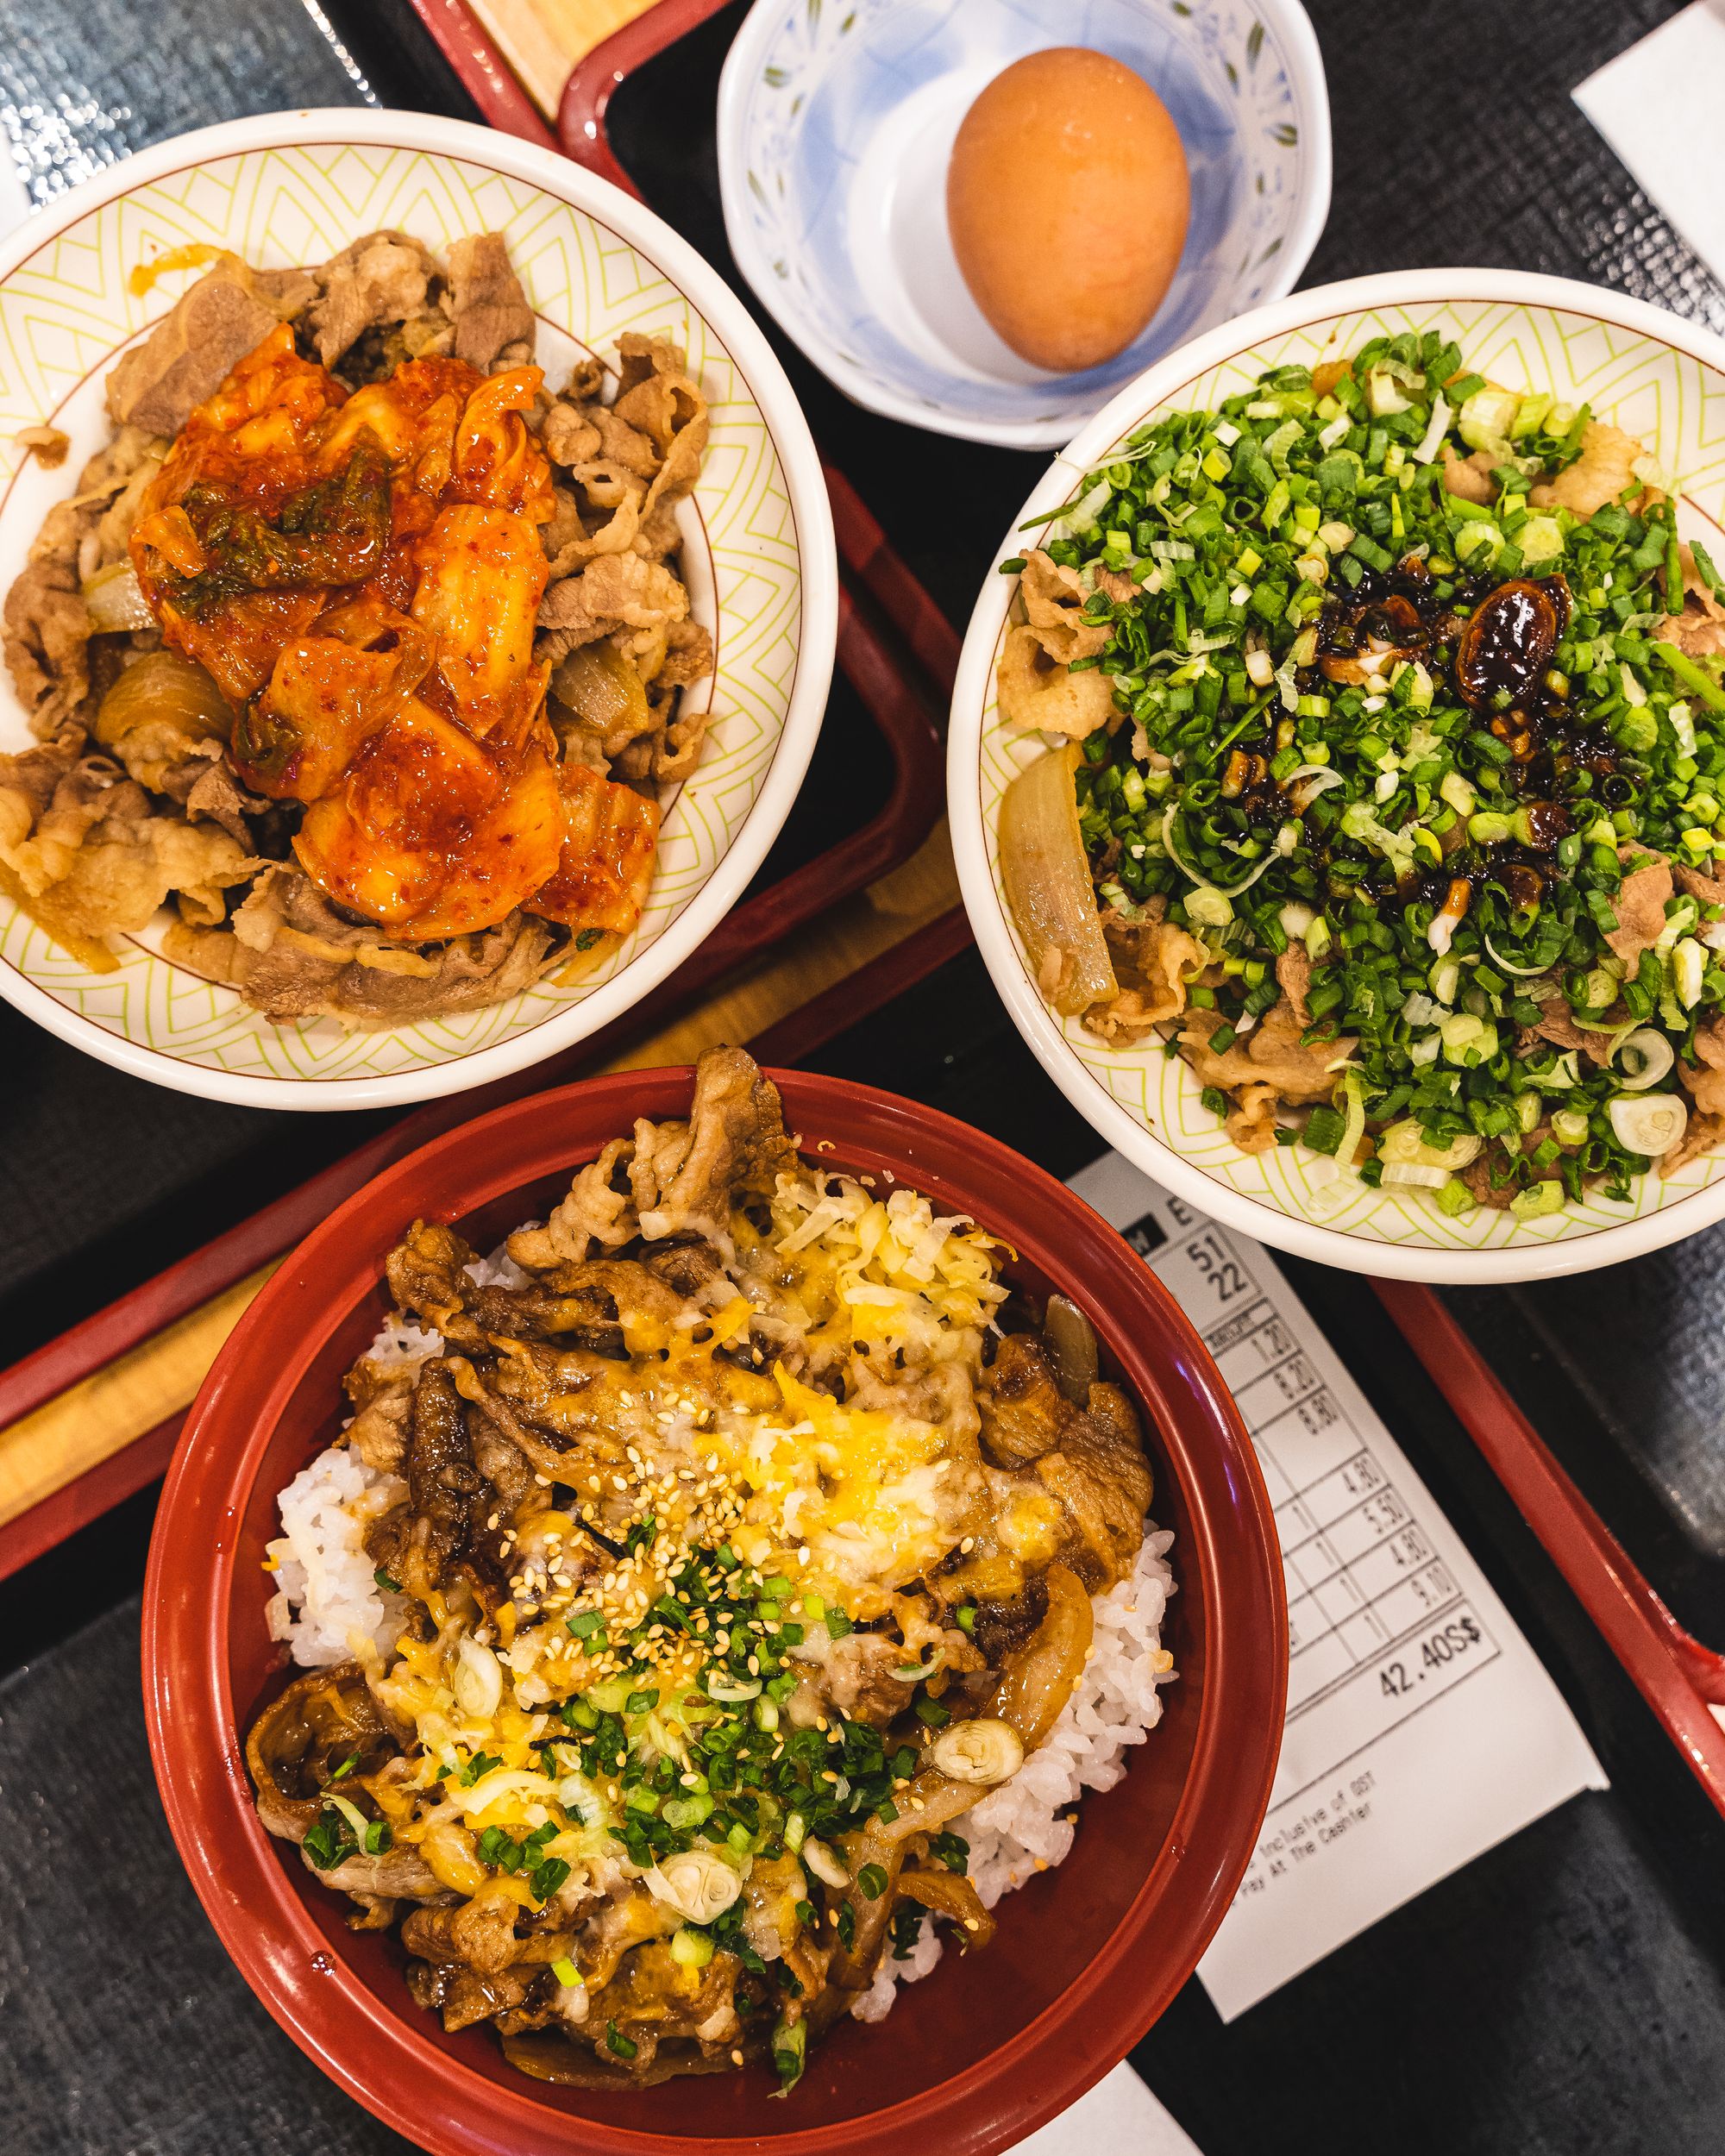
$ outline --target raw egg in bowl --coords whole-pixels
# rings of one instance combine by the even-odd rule
[[[867,408],[936,431],[1015,448],[1057,447],[1143,366],[1193,335],[1292,288],[1321,231],[1331,193],[1328,103],[1316,40],[1298,0],[1237,12],[1201,0],[1179,14],[1142,0],[1095,0],[1079,16],[1057,0],[869,0],[845,12],[760,0],[734,41],[719,89],[718,152],[727,230],[738,264],[780,325],[845,393]]]
[[[1082,47],[1059,47],[1026,54],[990,81],[968,110],[953,144],[947,176],[948,231],[964,283],[990,324],[1019,356],[1054,373],[1076,373],[1113,359],[1144,329],[1165,297],[1184,248],[1191,191],[1185,154],[1174,120],[1141,76],[1106,53]]]

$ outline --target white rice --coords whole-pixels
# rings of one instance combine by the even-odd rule
[[[423,1330],[409,1319],[392,1315],[382,1326],[366,1353],[370,1359],[386,1368],[416,1364],[442,1352],[442,1337],[434,1329]]]
[[[475,1260],[464,1269],[480,1287],[493,1285],[513,1290],[530,1285],[531,1277],[508,1256],[506,1245],[500,1245],[487,1256]],[[536,1227],[541,1223],[531,1221],[524,1224],[524,1229]]]
[[[274,1564],[278,1591],[267,1604],[266,1617],[272,1639],[287,1643],[294,1660],[305,1667],[329,1666],[346,1660],[355,1652],[354,1642],[368,1640],[387,1653],[401,1633],[407,1607],[404,1597],[380,1589],[363,1544],[364,1531],[374,1518],[406,1497],[406,1484],[397,1476],[369,1469],[343,1445],[325,1450],[286,1487],[278,1500],[284,1533],[267,1547]]]
[[[1076,1827],[1068,1814],[1086,1789],[1106,1790],[1124,1777],[1127,1747],[1143,1741],[1162,1716],[1158,1689],[1176,1674],[1161,1665],[1160,1626],[1175,1582],[1164,1556],[1175,1539],[1170,1532],[1149,1533],[1132,1573],[1095,1604],[1095,1630],[1092,1652],[1080,1683],[1051,1732],[1015,1776],[952,1823],[950,1830],[969,1842],[969,1875],[988,1908],[1036,1872],[1060,1863],[1073,1846]],[[883,2019],[894,2003],[896,1986],[926,1975],[940,1959],[944,1944],[926,1924],[905,1960],[895,1960],[889,1948],[870,1988],[857,1998],[850,2011],[866,2022]]]

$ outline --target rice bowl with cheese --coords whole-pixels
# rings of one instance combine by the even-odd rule
[[[446,1229],[417,1225],[389,1257],[392,1317],[347,1381],[353,1420],[282,1495],[269,1624],[304,1671],[257,1718],[247,1745],[263,1823],[354,1902],[359,1928],[399,1927],[413,1996],[452,2029],[490,2020],[517,2068],[579,2087],[625,2086],[763,2063],[794,2086],[810,2046],[842,2014],[875,2021],[949,1944],[985,1946],[999,1896],[1067,1853],[1082,1790],[1110,1786],[1157,1718],[1169,1537],[1145,1522],[1151,1487],[1133,1409],[1098,1372],[1094,1334],[1070,1303],[1031,1309],[1001,1276],[1002,1246],[911,1190],[831,1174],[799,1161],[771,1086],[735,1050],[704,1058],[687,1123],[639,1123],[580,1173],[552,1215],[484,1261]]]

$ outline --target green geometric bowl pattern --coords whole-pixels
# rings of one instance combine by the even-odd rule
[[[555,382],[576,342],[609,359],[617,336],[632,329],[681,342],[711,403],[712,436],[689,518],[691,580],[718,649],[712,721],[699,767],[666,814],[649,899],[634,934],[578,986],[541,985],[505,1004],[386,1031],[352,1031],[327,1018],[281,1026],[260,1018],[233,993],[166,962],[145,937],[125,944],[118,972],[95,975],[60,950],[10,903],[0,898],[0,962],[67,1007],[126,1041],[179,1062],[237,1076],[318,1082],[402,1077],[516,1039],[582,1003],[656,943],[713,873],[754,805],[779,743],[798,665],[801,597],[798,538],[786,480],[768,426],[731,355],[685,295],[648,259],[595,217],[525,179],[455,157],[372,142],[252,150],[185,167],[104,204],[38,248],[0,286],[0,587],[10,586],[48,504],[69,492],[79,463],[104,439],[99,383],[119,351],[172,306],[198,268],[166,274],[141,298],[128,285],[133,267],[167,250],[199,243],[233,249],[257,266],[317,263],[372,229],[404,228],[441,254],[461,235],[500,229],[542,324],[540,354]],[[47,418],[73,434],[72,459],[52,476],[35,470],[12,444],[16,430]],[[29,735],[9,682],[0,681],[0,748],[25,746]]]
[[[1345,353],[1372,335],[1434,329],[1459,344],[1468,366],[1507,385],[1547,390],[1645,439],[1664,471],[1681,480],[1683,528],[1709,541],[1725,523],[1725,373],[1647,335],[1565,309],[1516,303],[1439,301],[1318,316],[1194,377],[1121,426],[1115,443],[1164,410],[1212,408],[1269,368]],[[1160,1045],[1116,1049],[1046,1012],[1085,1073],[1137,1125],[1218,1185],[1277,1213],[1358,1241],[1457,1253],[1538,1249],[1586,1238],[1673,1206],[1725,1178],[1725,1157],[1716,1153],[1690,1163],[1668,1181],[1647,1175],[1624,1204],[1593,1194],[1557,1216],[1527,1223],[1484,1206],[1451,1220],[1426,1199],[1359,1187],[1339,1211],[1313,1211],[1308,1173],[1314,1157],[1297,1146],[1251,1156],[1237,1150],[1201,1102],[1198,1081],[1183,1060],[1165,1058]],[[1016,771],[1042,751],[1043,737],[1016,736],[1000,722],[991,694],[982,726],[982,824],[994,899],[1021,966],[1024,957],[1000,887],[997,835],[1000,796]],[[1068,473],[1075,492],[1084,470],[1108,461],[1105,448]],[[1276,1242],[1274,1222],[1261,1219],[1253,1232]]]

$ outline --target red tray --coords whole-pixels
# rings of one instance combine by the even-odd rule
[[[1438,1294],[1419,1284],[1375,1282],[1378,1298],[1722,1814],[1725,1816],[1725,1727],[1710,1710],[1725,1705],[1725,1661],[1678,1624],[1520,1409]],[[903,563],[843,473],[826,467],[844,569],[883,612],[925,679],[919,685],[865,615],[849,603],[841,615],[840,661],[900,757],[894,795],[874,825],[736,912],[661,993],[687,995],[759,943],[772,940],[906,856],[931,825],[941,793],[937,747],[925,699],[949,693],[959,649],[957,633]],[[0,1430],[197,1307],[297,1243],[341,1198],[440,1130],[517,1094],[566,1081],[605,1043],[605,1034],[510,1081],[420,1109],[299,1188],[0,1375]],[[963,912],[954,911],[792,1014],[751,1044],[764,1062],[794,1064],[957,955],[970,941]],[[658,4],[594,51],[571,75],[559,112],[563,147],[590,168],[637,192],[609,147],[604,119],[610,96],[632,70],[716,12],[724,0],[658,0]],[[36,1557],[162,1473],[183,1418],[176,1416],[0,1531],[0,1578]],[[554,147],[557,142],[462,0],[411,0],[486,118],[506,130]]]
[[[1510,1397],[1441,1300],[1429,1287],[1377,1281],[1379,1299],[1720,1810],[1725,1816],[1725,1726],[1709,1710],[1725,1704],[1725,1658],[1703,1646],[1677,1621]],[[573,70],[561,101],[557,132],[566,154],[618,185],[637,191],[610,146],[605,120],[611,97],[630,72],[717,12],[726,0],[660,0],[591,53]],[[851,507],[853,536],[866,530],[874,538],[866,560],[851,564],[904,631],[905,641],[936,685],[950,694],[959,639],[920,585],[893,553],[847,483],[828,467],[837,512],[843,498]],[[794,1014],[767,1037],[771,1060],[792,1062],[861,1014],[856,984],[850,982]],[[894,993],[943,962],[969,940],[968,928],[956,916],[936,924],[880,964]],[[496,125],[512,125],[501,106],[486,103],[474,73],[463,77]],[[442,0],[414,0],[429,22]],[[536,111],[531,119],[536,140],[544,131]]]

